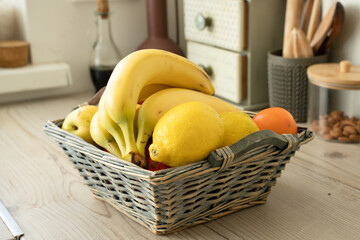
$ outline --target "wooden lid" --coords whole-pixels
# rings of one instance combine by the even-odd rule
[[[28,45],[28,43],[24,41],[0,41],[0,48],[18,48],[27,47]]]
[[[352,65],[350,61],[341,61],[339,64],[335,63],[316,64],[309,67],[308,66],[307,73],[310,82],[316,85],[327,88],[336,89],[354,90],[359,89],[360,91],[360,66],[356,66]]]
[[[29,46],[27,42],[23,41],[0,41],[0,67],[11,68],[24,66],[28,64],[29,56]]]

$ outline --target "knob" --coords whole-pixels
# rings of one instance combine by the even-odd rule
[[[345,73],[350,72],[350,71],[352,64],[350,61],[344,60],[340,62],[340,72]]]
[[[205,29],[206,27],[210,27],[212,23],[212,19],[209,17],[205,17],[200,13],[198,13],[195,18],[195,24],[197,29],[201,31]]]
[[[199,63],[199,67],[200,67],[206,72],[208,76],[212,76],[213,75],[213,71],[211,66],[209,66],[205,67],[204,65],[200,64]]]

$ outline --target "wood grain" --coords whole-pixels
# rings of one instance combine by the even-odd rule
[[[311,16],[312,9],[314,1],[315,0],[306,0],[303,12],[303,19],[302,28],[301,28],[304,32],[306,36],[308,29]]]
[[[319,48],[327,36],[333,24],[334,19],[337,6],[336,2],[331,5],[331,6],[322,20],[318,26],[312,37],[310,42],[312,47],[315,53]]]
[[[6,226],[4,222],[0,217],[0,240],[8,240],[13,239],[13,236],[7,226],[7,224]]]
[[[306,58],[313,57],[313,52],[309,42],[306,37],[305,33],[300,29],[298,29],[295,28],[290,32],[291,38],[290,42],[292,43],[293,58]]]
[[[341,239],[354,240],[360,237],[360,183],[359,176],[360,168],[359,159],[360,145],[331,143],[317,139],[303,146],[290,161],[275,187],[273,186],[267,204],[243,210],[204,224],[167,236],[157,236],[119,212],[109,205],[94,198],[71,163],[57,145],[43,133],[42,129],[47,120],[61,119],[75,106],[90,99],[91,93],[80,94],[4,105],[0,105],[0,148],[3,152],[0,156],[0,198],[24,231],[27,240],[90,239],[214,239],[325,239]]]
[[[304,0],[287,0],[286,4],[285,23],[284,29],[283,44],[283,57],[287,58],[291,58],[293,57],[292,50],[292,46],[290,42],[290,34],[291,32],[294,28],[299,29],[301,24],[301,17],[303,6]]]
[[[319,23],[319,19],[321,19],[321,10],[322,0],[314,0],[314,1],[310,18],[308,26],[307,37],[308,41],[311,42],[315,32]]]

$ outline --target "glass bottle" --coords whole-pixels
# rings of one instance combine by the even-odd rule
[[[95,13],[96,17],[97,37],[92,49],[90,63],[90,72],[92,81],[97,91],[106,86],[109,79],[113,70],[118,62],[120,61],[121,57],[120,53],[114,42],[112,37],[110,21],[108,4],[107,0],[98,0],[97,3],[98,8]]]

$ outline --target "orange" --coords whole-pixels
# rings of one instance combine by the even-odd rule
[[[285,109],[278,107],[273,107],[262,110],[253,117],[253,119],[259,128],[261,130],[262,130],[266,129],[271,130],[279,134],[296,134],[297,132],[297,125],[295,120],[290,112],[289,112]]]

